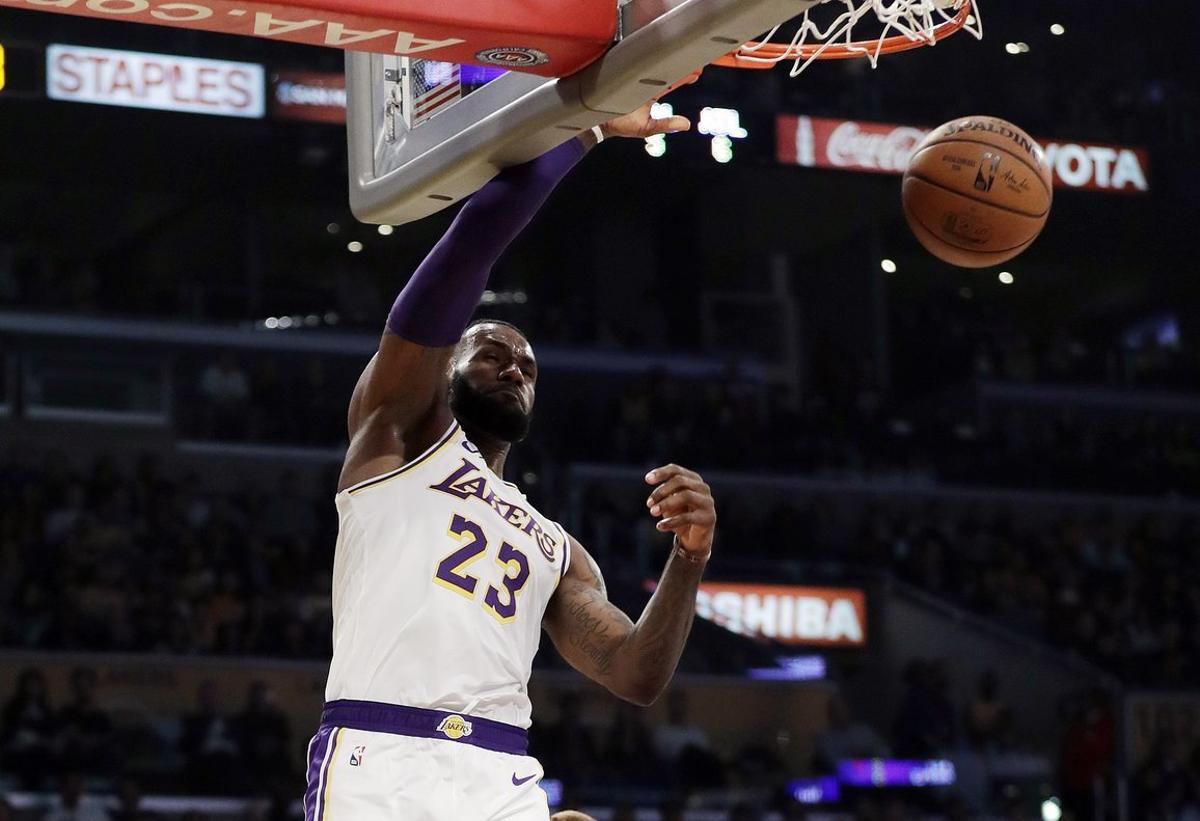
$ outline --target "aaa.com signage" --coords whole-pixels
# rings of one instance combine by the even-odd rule
[[[866,598],[863,590],[853,589],[706,582],[701,584],[697,595],[696,614],[738,634],[764,637],[786,644],[832,646],[864,646],[866,641]]]
[[[909,126],[785,115],[777,117],[777,158],[780,163],[812,167],[894,174],[902,174],[919,144],[931,130]],[[1144,149],[1093,143],[1075,143],[1042,140],[1042,144],[1054,172],[1056,187],[1064,188],[1129,193],[1149,192],[1149,156]]]
[[[47,48],[47,95],[57,100],[260,119],[265,113],[264,70],[256,64],[55,44]]]

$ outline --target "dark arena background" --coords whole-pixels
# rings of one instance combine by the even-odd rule
[[[983,42],[964,37],[880,63],[819,63],[801,77],[715,68],[668,98],[675,110],[718,131],[604,143],[582,163],[498,266],[479,312],[519,324],[536,348],[542,372],[532,435],[509,459],[508,476],[592,551],[622,609],[638,614],[670,548],[643,511],[645,469],[671,460],[700,470],[713,487],[721,520],[693,631],[670,693],[648,710],[622,703],[568,668],[546,641],[534,664],[532,743],[552,806],[581,808],[601,821],[911,819],[1193,821],[1200,818],[1200,167],[1200,20],[1195,4],[989,0]],[[352,385],[375,348],[393,297],[453,217],[454,209],[394,229],[358,223],[348,211],[341,51],[0,8],[0,674],[0,819],[284,819],[300,817],[306,742],[317,726],[330,650],[336,482]],[[1020,125],[1049,147],[1059,182],[1047,230],[1028,252],[1001,268],[953,269],[923,251],[902,219],[899,175],[916,131],[964,114],[995,114]],[[96,48],[256,64],[263,80],[245,91],[261,116],[206,115],[57,99],[55,50]]]

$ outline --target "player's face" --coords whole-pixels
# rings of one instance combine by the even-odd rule
[[[508,443],[520,442],[527,434],[531,423],[537,373],[537,365],[529,342],[516,330],[502,325],[483,324],[473,328],[470,337],[462,342],[452,370],[450,389],[450,405],[459,422]]]

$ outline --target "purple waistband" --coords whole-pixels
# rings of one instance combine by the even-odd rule
[[[349,700],[339,700],[325,703],[321,721],[322,727],[338,727],[424,738],[450,740],[494,751],[525,756],[528,745],[527,730],[496,721],[468,715],[414,707],[367,701]]]

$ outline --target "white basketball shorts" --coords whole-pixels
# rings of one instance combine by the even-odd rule
[[[549,821],[547,797],[538,784],[544,772],[537,760],[525,754],[527,743],[524,729],[472,716],[382,703],[343,700],[325,704],[320,728],[309,744],[307,787],[304,799],[305,821]]]

